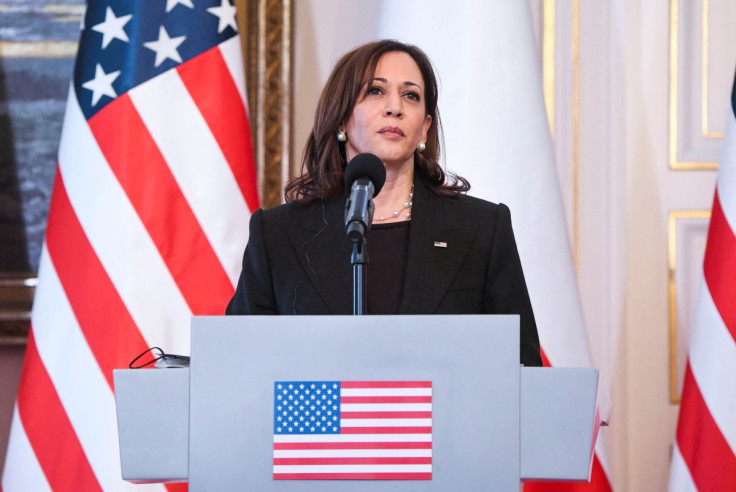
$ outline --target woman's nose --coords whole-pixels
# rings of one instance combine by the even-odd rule
[[[398,93],[390,92],[386,98],[385,101],[384,116],[394,116],[399,117],[403,115],[401,96]]]

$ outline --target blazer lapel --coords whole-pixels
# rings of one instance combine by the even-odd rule
[[[293,247],[306,273],[320,296],[332,314],[352,314],[352,268],[350,264],[351,244],[345,233],[344,222],[344,212],[345,198],[341,195],[310,206],[317,208],[317,213],[310,213],[307,223],[289,228],[287,232]],[[322,213],[318,210],[323,207]]]
[[[435,313],[458,271],[476,233],[477,226],[462,225],[462,218],[452,211],[452,199],[435,195],[429,187],[415,179],[415,186],[406,273],[403,295],[399,310],[400,314],[410,314]]]

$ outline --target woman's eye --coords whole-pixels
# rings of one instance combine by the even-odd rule
[[[414,101],[420,101],[420,96],[418,93],[414,92],[409,92],[405,94],[407,98],[408,98]]]
[[[379,95],[382,93],[382,89],[379,87],[374,87],[376,86],[369,88],[367,92],[368,95]]]

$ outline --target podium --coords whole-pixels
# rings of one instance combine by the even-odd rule
[[[188,481],[190,492],[217,490],[293,491],[447,491],[518,491],[522,479],[589,480],[593,449],[599,426],[608,421],[607,410],[596,407],[598,370],[586,368],[526,368],[519,365],[519,316],[503,315],[419,316],[262,316],[196,317],[192,320],[190,369],[116,370],[114,376],[123,479],[134,483]],[[316,480],[280,480],[274,478],[275,384],[290,381],[360,382],[365,381],[420,381],[431,385],[431,478],[418,480],[366,480],[344,479]]]

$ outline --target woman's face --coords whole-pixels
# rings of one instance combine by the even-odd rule
[[[420,141],[426,141],[432,118],[425,112],[425,88],[419,67],[410,55],[404,52],[390,52],[381,56],[376,67],[374,77],[363,89],[362,95],[354,106],[352,114],[342,128],[347,133],[346,156],[349,162],[356,154],[369,152],[378,156],[388,168],[398,169],[405,164],[413,164],[413,153]]]

